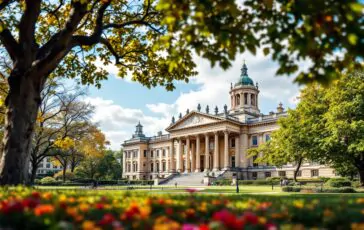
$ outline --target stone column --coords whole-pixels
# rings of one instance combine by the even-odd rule
[[[209,169],[209,138],[208,134],[205,134],[205,167],[204,171],[208,171]]]
[[[219,169],[219,157],[218,152],[219,154],[218,136],[218,132],[214,132],[214,141],[215,139],[214,148],[214,154],[213,161],[214,159],[213,166],[213,171],[218,171]]]
[[[127,153],[126,150],[123,154],[123,176],[124,178],[126,171],[127,173],[127,164],[126,159]]]
[[[186,162],[185,160],[186,164],[186,172],[191,172],[190,163],[190,137],[187,137],[186,142]]]
[[[239,138],[240,140],[239,136],[236,136],[235,139],[235,161],[236,167],[240,167],[241,165],[241,160],[240,147]]]
[[[191,172],[195,172],[196,168],[196,144],[192,142],[191,145],[191,150],[192,148],[191,155]]]
[[[139,148],[138,152],[137,150],[137,171],[140,172],[144,171],[142,168],[142,159],[141,161],[142,157],[142,148]]]
[[[177,170],[178,172],[182,172],[183,166],[183,162],[182,158],[183,150],[182,140],[183,139],[179,138],[178,143],[177,159]]]
[[[228,169],[230,168],[229,161],[229,133],[226,129],[224,132],[224,169]]]
[[[162,162],[163,154],[163,148],[161,148],[157,151],[159,151],[159,172],[163,172]]]
[[[248,135],[245,133],[244,133],[240,136],[242,136],[242,154],[243,164],[242,164],[244,168],[248,167],[249,165],[249,163],[247,157],[248,142]]]
[[[233,94],[232,97],[232,109],[236,108],[235,107],[235,94]]]
[[[249,93],[246,95],[248,96],[247,101],[249,106],[251,106],[251,94]]]
[[[242,92],[240,95],[240,104],[243,108],[244,104],[244,95]]]
[[[195,160],[196,164],[196,168],[195,172],[199,172],[201,171],[200,162],[200,137],[198,134],[196,137],[196,156]]]
[[[172,142],[169,149],[169,153],[170,165],[170,170],[171,172],[175,172],[174,157],[175,159],[174,152],[174,141],[172,138]]]

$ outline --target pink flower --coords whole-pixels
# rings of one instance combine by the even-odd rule
[[[189,224],[183,224],[182,228],[180,229],[183,230],[199,230],[199,227],[197,225]]]

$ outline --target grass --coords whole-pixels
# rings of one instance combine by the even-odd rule
[[[92,189],[88,187],[66,186],[37,186],[36,189],[47,190],[80,190],[95,191],[99,190],[106,191],[111,191],[115,193],[126,191],[131,191],[134,193],[144,193],[159,194],[180,194],[189,193],[187,189],[195,188],[202,189],[196,192],[199,194],[229,194],[233,195],[236,194],[236,186],[179,186],[176,189],[175,186],[144,186],[130,186],[134,189],[129,189],[125,186],[101,186],[96,189]],[[322,194],[298,193],[292,193],[282,192],[280,186],[274,186],[272,191],[272,186],[260,185],[239,185],[239,194],[248,195],[260,195],[268,196],[291,196],[298,197],[305,196],[310,197],[315,196],[320,197],[332,197],[332,195],[359,197],[364,197],[364,193],[360,193],[336,194],[330,194],[326,193]]]

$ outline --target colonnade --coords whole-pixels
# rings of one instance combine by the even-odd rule
[[[257,94],[253,93],[234,93],[231,97],[231,107],[233,108],[244,105],[254,106],[258,107],[258,98]]]
[[[198,172],[211,170],[216,171],[223,169],[228,169],[232,167],[230,160],[229,147],[230,138],[235,138],[235,167],[240,167],[240,163],[239,134],[232,135],[226,130],[224,131],[219,131],[211,133],[205,133],[192,136],[184,136],[172,139],[172,143],[177,142],[177,149],[172,148],[171,154],[171,158],[176,157],[176,165],[171,164],[171,171],[184,172]],[[219,138],[223,136],[223,157],[220,157]]]

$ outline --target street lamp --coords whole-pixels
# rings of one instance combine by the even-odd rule
[[[239,177],[238,174],[239,170],[236,166],[236,193],[239,193]]]

